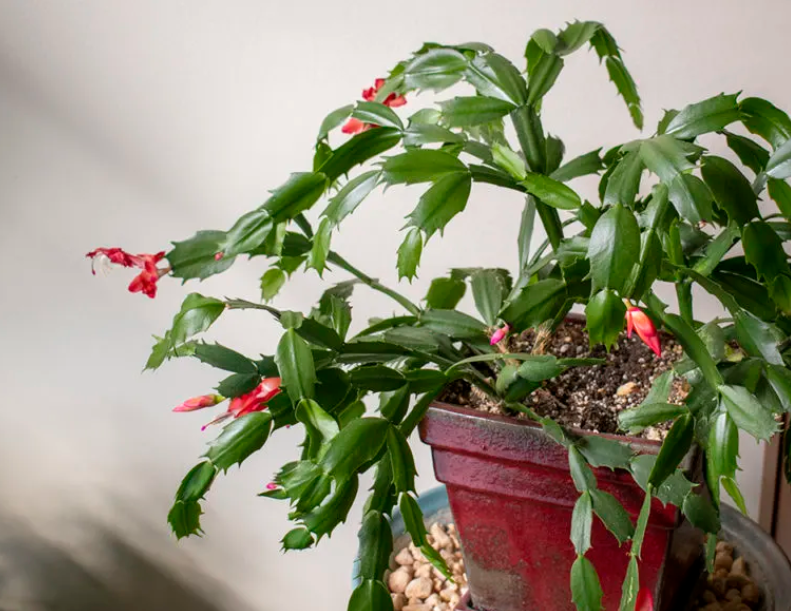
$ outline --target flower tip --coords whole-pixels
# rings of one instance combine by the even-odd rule
[[[344,124],[341,130],[343,133],[352,135],[360,133],[367,129],[367,125],[363,122],[353,117]]]
[[[660,341],[658,337],[656,337],[651,341],[646,343],[657,356],[661,358],[662,354]]]
[[[394,108],[400,107],[406,105],[407,101],[403,95],[397,95],[394,93],[390,94],[384,102],[385,105],[389,107]]]
[[[644,587],[639,590],[636,601],[635,611],[654,611],[654,605],[652,593],[649,589]]]
[[[642,341],[659,357],[661,357],[661,343],[659,335],[655,326],[651,319],[644,311],[639,308],[634,306],[629,306],[626,313],[627,331],[627,337],[631,337],[632,331],[635,331]]]
[[[220,251],[221,252],[217,252],[214,256],[214,260],[216,261],[220,261],[224,256],[224,252]]]
[[[278,485],[273,482],[271,482],[266,485],[266,489],[270,491],[276,490],[278,489]]]
[[[504,326],[496,330],[493,334],[490,340],[490,345],[494,346],[502,341],[510,331],[510,327],[507,323]]]
[[[173,409],[174,412],[188,412],[216,405],[225,399],[223,396],[215,394],[209,394],[191,398],[185,401]]]

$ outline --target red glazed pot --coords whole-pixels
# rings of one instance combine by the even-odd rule
[[[452,514],[462,543],[472,606],[479,611],[574,611],[569,584],[569,571],[576,556],[569,538],[572,510],[578,496],[569,472],[567,450],[550,438],[536,423],[508,418],[436,402],[420,425],[421,439],[431,446],[436,477],[446,485]],[[700,559],[702,537],[673,505],[664,506],[655,499],[644,541],[640,566],[641,586],[651,588],[659,611],[673,610],[693,565]],[[592,547],[587,556],[598,570],[604,594],[603,605],[606,610],[618,610],[628,559],[628,546],[621,547],[599,520],[593,522]],[[614,495],[636,521],[645,494],[627,473],[595,468],[599,488]],[[636,438],[620,437],[640,453],[656,454],[661,444]]]

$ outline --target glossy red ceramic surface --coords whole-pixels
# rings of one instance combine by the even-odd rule
[[[477,611],[573,611],[568,574],[576,556],[569,538],[572,509],[578,495],[569,474],[567,452],[533,423],[485,414],[469,409],[437,403],[431,407],[420,428],[421,439],[432,447],[436,477],[447,486],[451,510],[462,541],[472,603]],[[655,501],[644,541],[640,566],[641,584],[654,590],[659,609],[672,609],[672,600],[688,569],[700,556],[700,538],[681,518],[676,508]],[[604,608],[617,611],[628,560],[628,547],[622,547],[597,519],[592,530],[592,548],[588,556],[598,570],[604,593]],[[599,488],[613,494],[636,520],[645,495],[628,474],[599,468],[596,472]],[[657,453],[659,444],[628,437],[636,452]]]

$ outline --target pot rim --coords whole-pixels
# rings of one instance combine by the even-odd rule
[[[450,411],[472,419],[477,418],[481,420],[493,420],[507,425],[520,426],[536,429],[544,429],[540,423],[527,419],[518,419],[507,415],[493,414],[472,408],[441,401],[435,401],[430,404],[430,409],[434,409]],[[634,447],[643,448],[650,453],[656,454],[663,442],[633,436],[589,431],[576,427],[571,427],[560,425],[565,430],[579,437],[599,437],[627,444]]]

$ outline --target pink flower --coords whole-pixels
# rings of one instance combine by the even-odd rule
[[[266,409],[266,404],[280,392],[281,377],[274,377],[270,378],[265,378],[253,391],[232,399],[226,411],[203,427],[203,431],[209,426],[223,421],[231,417],[238,418],[244,415]]]
[[[266,489],[270,491],[279,489],[278,488],[278,485],[273,482],[271,482],[266,485]]]
[[[510,327],[507,323],[500,328],[495,331],[492,336],[490,341],[490,345],[495,345],[502,341],[510,331]]]
[[[341,132],[348,134],[357,134],[376,126],[375,124],[367,123],[355,118],[351,118],[343,125]],[[374,101],[378,92],[385,84],[385,79],[381,78],[377,78],[373,87],[363,90],[362,95],[363,99],[367,101]],[[384,99],[382,103],[387,106],[393,108],[399,107],[404,105],[408,102],[403,95],[399,95],[393,92]]]
[[[173,409],[174,412],[188,412],[216,405],[226,399],[220,395],[213,394],[209,394],[191,398],[185,401],[180,405]]]
[[[641,588],[637,596],[635,611],[654,611],[654,605],[653,598],[651,592],[648,588]]]
[[[107,260],[111,263],[127,267],[136,267],[142,270],[140,274],[133,279],[128,288],[129,292],[141,292],[151,298],[156,296],[158,280],[169,272],[170,268],[158,268],[156,264],[166,256],[164,251],[153,254],[146,254],[132,255],[119,248],[98,248],[86,254],[87,257],[92,259],[92,273],[95,274],[95,262],[97,258]]]
[[[633,329],[643,341],[656,355],[661,357],[661,348],[659,335],[651,319],[639,308],[632,306],[628,306],[626,314],[627,330],[627,336],[631,337]]]

